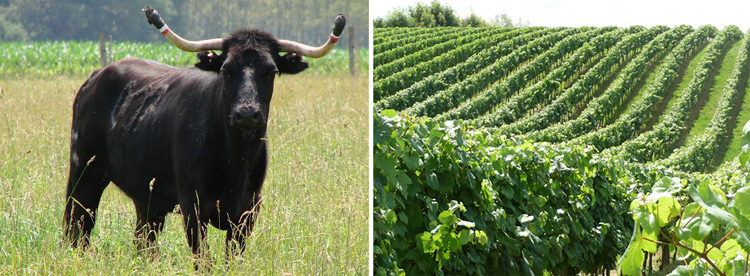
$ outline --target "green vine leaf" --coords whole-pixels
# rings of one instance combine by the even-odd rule
[[[703,207],[710,216],[704,216],[704,221],[710,221],[716,218],[722,222],[733,226],[737,225],[736,220],[733,215],[723,209],[726,205],[725,199],[722,192],[718,190],[721,193],[716,193],[717,189],[707,181],[703,181],[698,184],[698,187],[692,186],[689,187],[688,191],[692,199],[702,207]]]
[[[642,238],[639,231],[640,225],[636,224],[634,230],[633,237],[625,253],[621,259],[618,265],[621,268],[624,275],[641,275],[641,264],[643,263],[644,255],[642,248],[643,243],[646,242]]]

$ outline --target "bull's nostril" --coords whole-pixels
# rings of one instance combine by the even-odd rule
[[[260,112],[256,112],[252,115],[252,119],[257,122],[260,122],[261,118],[261,116]]]
[[[235,112],[233,118],[234,121],[237,122],[241,122],[242,120],[241,112]]]

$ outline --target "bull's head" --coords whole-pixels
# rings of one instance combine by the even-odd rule
[[[333,49],[345,25],[345,17],[341,14],[335,19],[332,33],[325,44],[316,48],[293,41],[276,39],[273,35],[263,31],[255,30],[240,30],[235,32],[227,38],[219,38],[197,41],[189,41],[179,36],[170,30],[155,10],[148,8],[143,10],[146,14],[148,22],[157,27],[164,36],[177,47],[185,51],[198,52],[200,62],[195,65],[200,69],[217,72],[223,79],[223,98],[228,103],[229,125],[242,131],[245,136],[254,136],[258,130],[265,130],[273,87],[274,78],[278,74],[296,74],[306,69],[308,65],[300,55],[315,58],[325,56]],[[222,54],[216,55],[212,50],[221,50]],[[279,52],[287,52],[282,57]]]

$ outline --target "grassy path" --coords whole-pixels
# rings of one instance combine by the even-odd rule
[[[733,128],[730,133],[729,145],[724,155],[724,162],[731,161],[736,158],[739,154],[741,149],[741,141],[742,131],[744,126],[750,119],[750,82],[747,81],[747,75],[745,78],[746,81],[744,87],[741,92],[742,101],[738,112],[737,119]]]

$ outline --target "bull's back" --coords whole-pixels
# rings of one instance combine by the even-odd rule
[[[110,113],[118,105],[119,101],[138,88],[140,84],[158,82],[160,78],[176,71],[177,69],[169,66],[146,60],[135,58],[126,58],[94,71],[81,87],[78,92],[75,99],[73,109],[74,114],[73,118],[74,126],[76,121],[84,119],[89,126],[91,121],[98,121],[103,118],[103,113]],[[105,119],[101,123],[107,123]]]
[[[176,108],[168,105],[175,102],[174,95],[169,94],[170,85],[180,73],[180,69],[137,58],[127,58],[95,71],[79,90],[75,100],[71,140],[71,154],[76,150],[93,152],[104,163],[107,176],[125,192],[132,197],[137,197],[138,192],[150,179],[158,177],[167,180],[171,178],[172,164],[169,140],[173,140],[174,116],[170,111]]]

